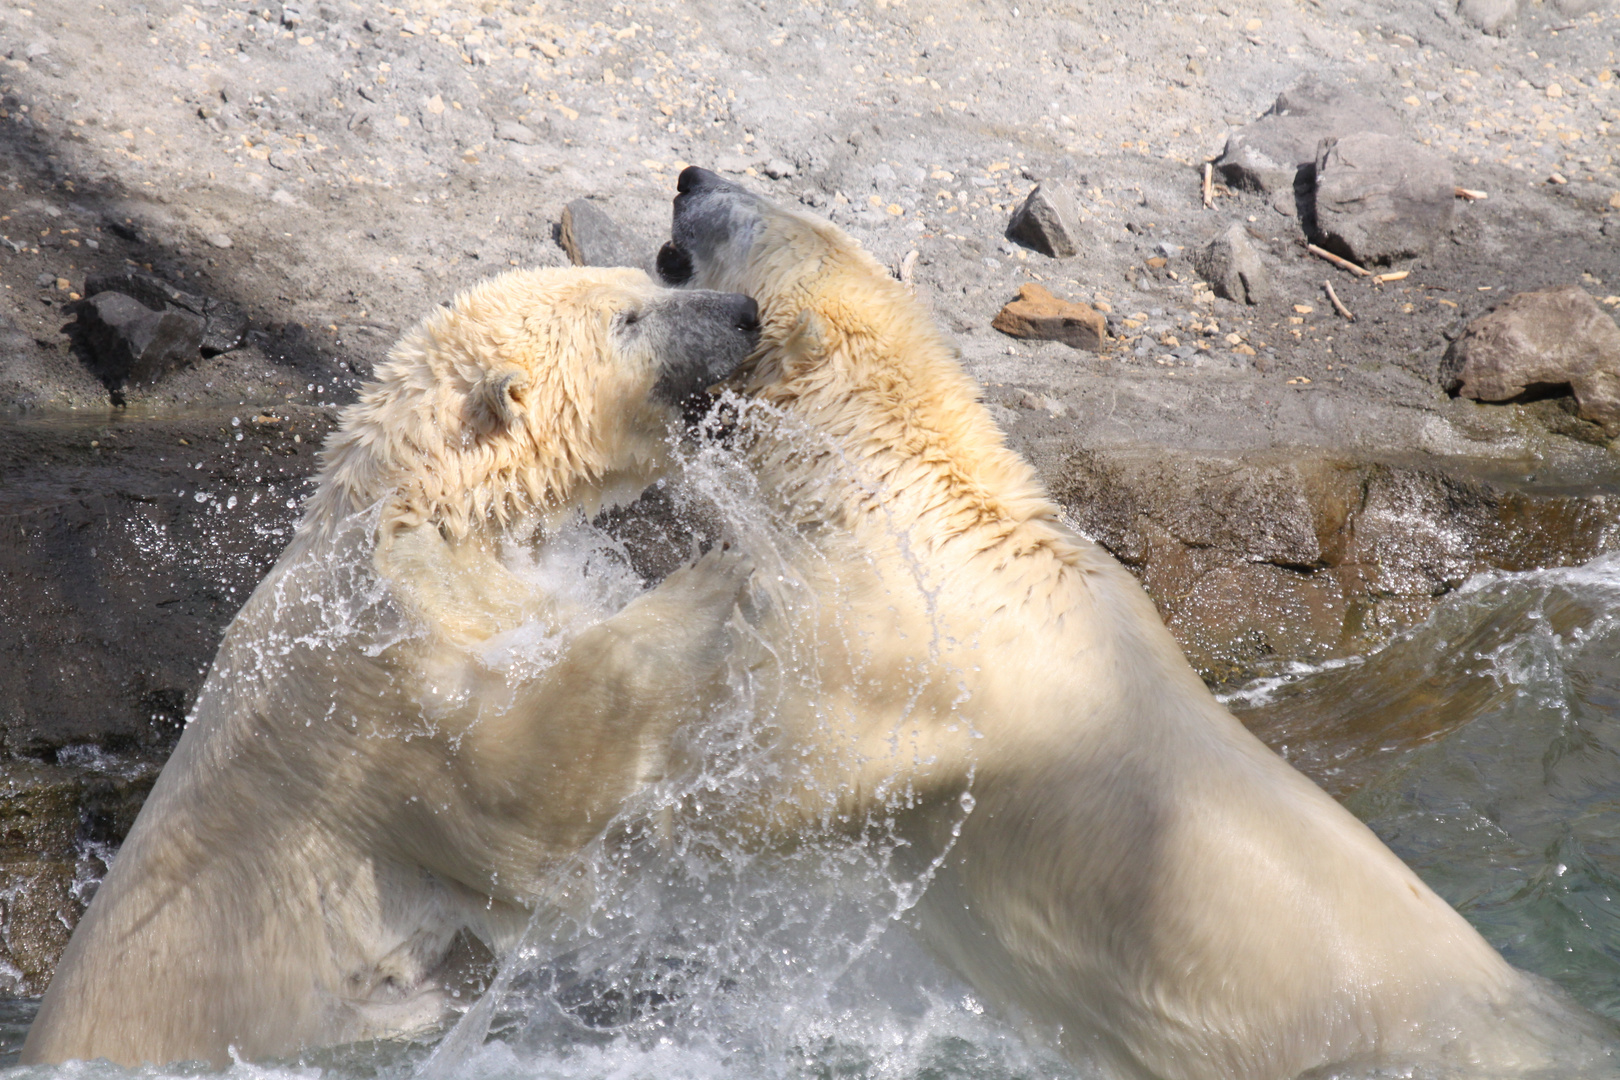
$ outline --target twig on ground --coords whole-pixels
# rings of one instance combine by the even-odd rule
[[[1374,275],[1372,279],[1375,284],[1382,284],[1400,281],[1405,279],[1410,275],[1410,271],[1401,271]]]
[[[1370,272],[1356,264],[1314,244],[1306,244],[1307,250],[1313,254],[1333,264],[1349,271],[1359,276],[1371,276]]]
[[[914,269],[921,253],[916,249],[911,249],[901,261],[898,267],[897,278],[904,284],[911,285],[912,283]]]
[[[1203,167],[1202,186],[1202,197],[1203,205],[1207,208],[1213,208],[1213,195],[1212,164],[1206,162]]]
[[[1355,317],[1339,299],[1330,281],[1324,281],[1324,288],[1328,298],[1337,312],[1348,321],[1355,321]]]
[[[1480,190],[1464,188],[1464,187],[1454,187],[1454,197],[1462,199],[1466,201],[1476,201],[1488,199],[1488,193]]]

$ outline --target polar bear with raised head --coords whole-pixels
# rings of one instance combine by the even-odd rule
[[[924,936],[982,995],[1051,1032],[1074,1062],[1116,1077],[1267,1080],[1412,1060],[1439,1062],[1477,1076],[1545,1065],[1556,1046],[1601,1060],[1610,1052],[1581,1033],[1596,1030],[1511,966],[1365,826],[1243,728],[1199,680],[1137,582],[1101,548],[1066,528],[1028,465],[1008,449],[950,343],[917,299],[834,225],[780,208],[711,172],[691,167],[680,175],[671,237],[657,264],[668,282],[749,294],[761,304],[762,342],[742,381],[774,419],[753,425],[752,466],[792,527],[815,548],[804,570],[828,623],[815,640],[848,644],[850,672],[837,702],[794,701],[789,678],[774,720],[794,778],[762,820],[790,830],[860,814],[873,805],[914,806],[913,828],[944,861],[918,908]],[[761,670],[807,627],[774,622],[763,607]]]
[[[404,335],[327,442],[317,489],[289,548],[230,625],[182,738],[65,952],[22,1052],[25,1063],[104,1057],[122,1065],[279,1056],[308,1047],[401,1034],[440,1022],[470,963],[512,941],[537,903],[567,901],[564,863],[600,832],[631,792],[659,775],[672,728],[710,698],[746,564],[716,552],[584,629],[578,612],[510,567],[502,547],[544,544],[548,526],[644,488],[664,467],[670,429],[687,397],[731,373],[757,341],[754,304],[744,296],[662,289],[637,270],[514,271],[466,291]],[[505,664],[515,634],[564,637],[551,663]]]

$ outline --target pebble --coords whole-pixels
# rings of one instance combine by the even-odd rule
[[[231,238],[228,234],[221,232],[217,232],[206,235],[205,239],[212,246],[219,249],[228,249],[232,247],[233,242]]]

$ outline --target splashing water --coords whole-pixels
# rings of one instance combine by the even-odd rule
[[[896,822],[912,795],[895,790],[884,808],[856,822],[828,819],[792,845],[762,845],[737,807],[758,806],[761,788],[789,782],[802,763],[780,752],[773,718],[785,685],[819,692],[848,677],[823,665],[822,616],[810,576],[834,574],[733,451],[711,444],[680,449],[675,505],[754,558],[752,603],[805,630],[804,637],[772,642],[776,680],[741,662],[728,675],[724,700],[678,746],[670,772],[644,791],[562,875],[573,906],[539,911],[481,999],[450,1029],[422,1042],[356,1045],[309,1053],[292,1063],[231,1066],[231,1080],[462,1080],[735,1077],[900,1080],[1007,1080],[1078,1075],[1038,1037],[992,1012],[913,940],[907,917],[929,883],[939,852],[920,852]],[[1591,1009],[1620,1020],[1620,591],[1620,559],[1602,559],[1579,569],[1477,578],[1441,605],[1430,620],[1373,655],[1247,687],[1229,700],[1247,724],[1347,803],[1517,965],[1555,980]],[[575,519],[551,534],[540,549],[514,543],[505,558],[517,575],[566,600],[573,615],[560,632],[525,627],[490,642],[484,659],[525,675],[554,661],[564,639],[620,609],[645,586],[625,545],[600,527]],[[126,1070],[100,1063],[18,1070],[57,1080],[198,1076],[190,1067]],[[31,1002],[0,1002],[0,1048],[15,1052],[32,1014]],[[907,586],[926,598],[933,585],[920,565]],[[974,803],[963,795],[957,825]]]

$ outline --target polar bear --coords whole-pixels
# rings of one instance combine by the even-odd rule
[[[1425,1059],[1483,1072],[1544,1064],[1550,1047],[1580,1043],[1594,1028],[1509,964],[1366,827],[1244,729],[1197,677],[1138,584],[1108,553],[1065,527],[1028,465],[1008,449],[950,343],[915,298],[833,225],[781,209],[710,172],[690,167],[679,176],[671,240],[658,255],[659,274],[672,284],[746,292],[761,303],[762,340],[741,381],[775,419],[753,428],[750,463],[792,527],[815,547],[803,570],[827,622],[815,639],[852,645],[836,702],[792,701],[790,678],[773,720],[796,779],[758,819],[789,830],[899,807],[939,868],[917,908],[923,937],[984,996],[1048,1032],[1087,1074],[1179,1080],[1282,1080],[1311,1070]],[[768,605],[758,632],[774,653],[807,634],[804,624],[771,623]]]
[[[689,396],[730,373],[758,339],[754,304],[744,296],[666,290],[637,269],[513,271],[464,292],[403,336],[327,442],[315,491],[289,548],[230,625],[182,738],[65,952],[22,1052],[25,1063],[104,1057],[120,1064],[281,1056],[308,1047],[397,1034],[440,1022],[469,965],[514,939],[537,902],[567,902],[565,863],[600,831],[636,787],[659,773],[670,730],[709,695],[746,567],[737,556],[712,553],[604,620],[579,630],[578,613],[507,567],[502,545],[525,544],[567,516],[640,491],[663,467],[670,427]],[[567,637],[551,665],[496,663],[500,642],[534,627]]]

